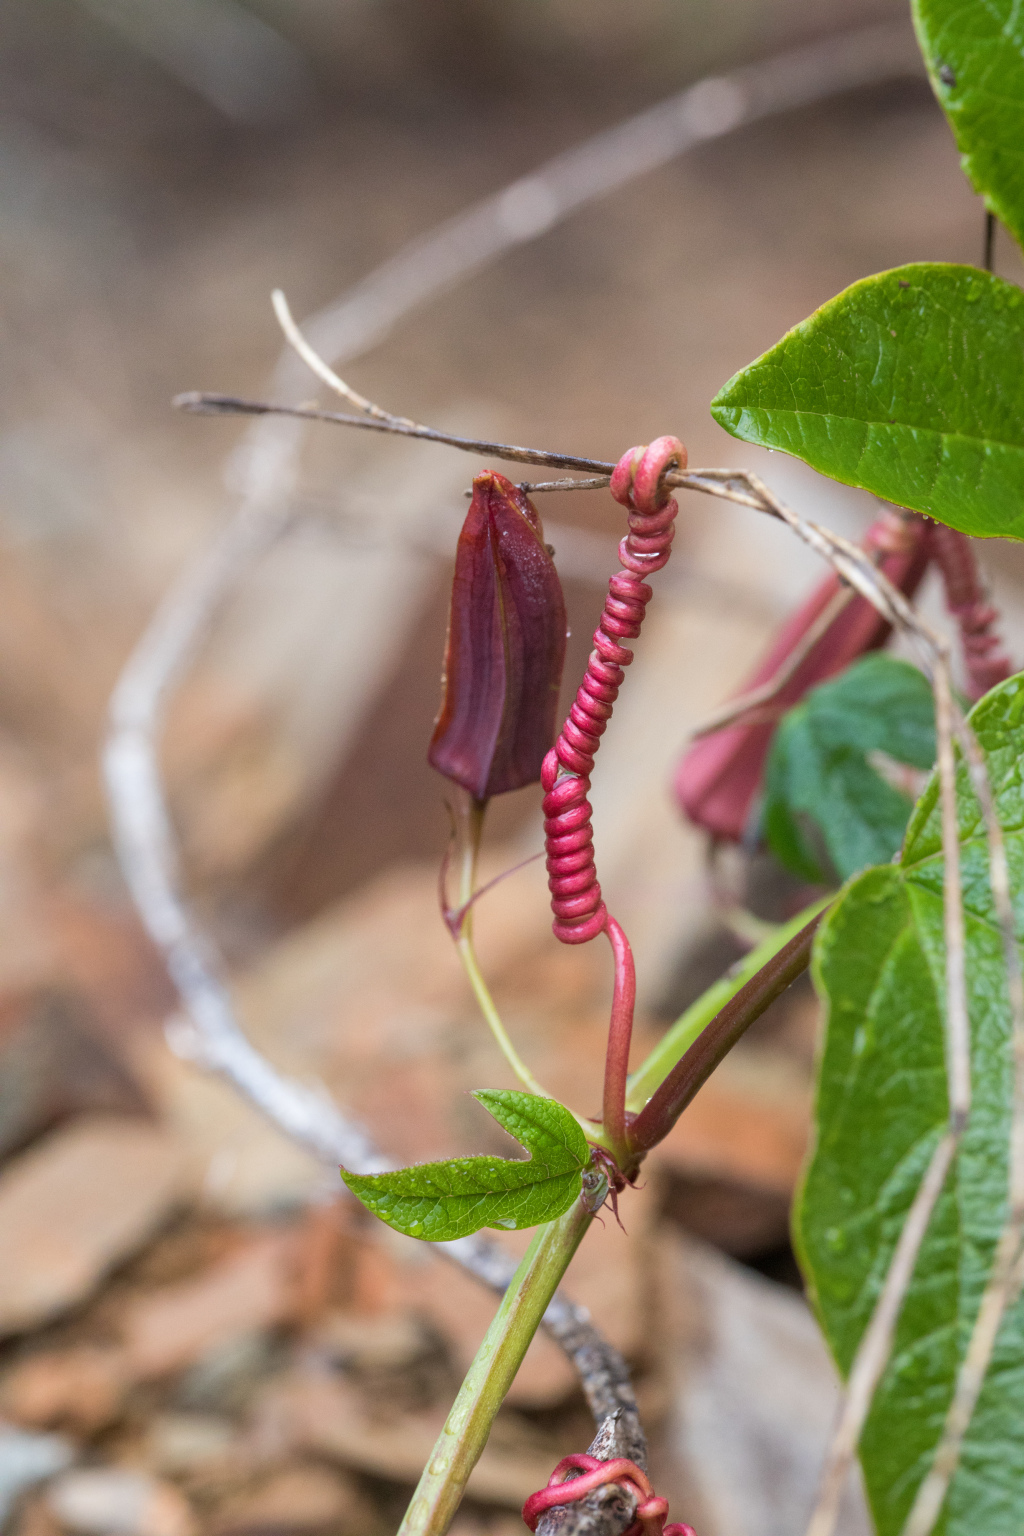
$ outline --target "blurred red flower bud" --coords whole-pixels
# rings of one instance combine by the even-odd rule
[[[865,598],[855,595],[814,644],[767,708],[752,710],[746,719],[699,738],[681,759],[674,778],[676,797],[688,819],[720,839],[740,843],[748,832],[768,750],[779,718],[815,685],[835,675],[860,656],[885,644],[892,629]],[[920,517],[890,512],[869,529],[864,545],[877,554],[879,568],[906,596],[912,596],[923,576],[931,554],[931,527]],[[842,587],[836,576],[828,576],[783,627],[767,655],[738,692],[740,697],[771,681]]]
[[[566,648],[566,613],[560,581],[545,541],[538,513],[528,497],[500,473],[487,472],[474,479],[472,502],[458,542],[442,680],[442,701],[428,752],[430,764],[481,800],[540,780],[542,761],[554,742],[557,701]]]

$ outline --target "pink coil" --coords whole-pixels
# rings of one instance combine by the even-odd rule
[[[545,1488],[532,1494],[523,1506],[522,1517],[529,1529],[535,1532],[542,1516],[550,1510],[578,1501],[597,1488],[614,1481],[624,1486],[637,1498],[636,1517],[624,1536],[697,1536],[691,1526],[684,1523],[665,1524],[669,1506],[667,1501],[654,1493],[647,1475],[636,1463],[624,1458],[615,1458],[603,1461],[587,1453],[564,1456],[553,1471]],[[570,1478],[571,1471],[578,1473],[576,1477]]]
[[[678,507],[662,482],[669,467],[686,468],[687,452],[680,440],[665,435],[646,447],[631,448],[620,460],[611,478],[611,494],[629,510],[629,532],[619,545],[620,572],[612,576],[584,678],[555,747],[547,754],[542,769],[547,863],[556,937],[566,944],[584,944],[604,930],[607,918],[594,863],[589,786],[596,753],[633,653],[622,641],[638,638],[652,590],[641,578],[668,563]]]

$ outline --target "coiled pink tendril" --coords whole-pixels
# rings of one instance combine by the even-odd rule
[[[678,439],[665,435],[646,447],[631,448],[618,462],[609,484],[614,497],[629,509],[629,531],[618,547],[622,572],[612,576],[584,678],[555,747],[545,757],[542,768],[547,866],[556,937],[565,944],[581,944],[606,931],[615,957],[615,983],[605,1067],[603,1126],[623,1170],[630,1164],[625,1096],[635,997],[635,976],[632,954],[624,932],[606,910],[595,870],[589,789],[595,757],[633,652],[621,641],[638,638],[652,590],[642,578],[664,567],[669,557],[678,507],[662,481],[669,466],[686,467],[687,451]],[[610,1182],[613,1195],[625,1184],[622,1171]]]
[[[531,1495],[523,1506],[522,1518],[531,1531],[535,1531],[541,1517],[548,1509],[577,1501],[596,1488],[613,1481],[624,1484],[636,1495],[638,1502],[635,1520],[624,1536],[697,1536],[692,1527],[683,1523],[664,1524],[668,1509],[667,1501],[655,1495],[646,1474],[633,1462],[624,1458],[602,1461],[587,1454],[575,1454],[564,1457],[553,1471],[546,1487]],[[580,1476],[568,1479],[571,1470],[581,1472]]]
[[[614,498],[629,509],[629,532],[619,545],[619,560],[624,570],[612,576],[585,676],[554,749],[546,755],[542,770],[547,860],[556,938],[567,944],[585,943],[606,929],[609,920],[597,879],[593,853],[589,786],[597,751],[633,652],[620,642],[638,637],[652,590],[641,578],[664,567],[669,557],[678,506],[661,481],[669,466],[686,467],[687,452],[680,440],[665,435],[646,447],[631,448],[618,462],[610,486]]]

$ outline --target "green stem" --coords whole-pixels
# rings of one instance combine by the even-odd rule
[[[629,1078],[626,1103],[627,1109],[635,1113],[640,1111],[698,1037],[724,1006],[818,914],[835,899],[835,893],[830,893],[810,905],[774,932],[740,961],[729,974],[715,983],[694,1002],[669,1029],[642,1064]]]
[[[466,1482],[485,1445],[496,1414],[512,1382],[549,1303],[593,1217],[578,1199],[565,1215],[539,1229],[512,1280],[456,1398],[401,1525],[398,1536],[444,1536],[464,1494]]]
[[[461,809],[464,821],[458,902],[465,910],[456,941],[458,955],[477,1002],[496,1042],[514,1073],[527,1090],[542,1097],[550,1097],[534,1077],[520,1057],[505,1029],[479,965],[472,939],[473,910],[470,905],[475,889],[476,869],[487,803],[467,795]]]
[[[496,1414],[512,1382],[545,1311],[593,1217],[578,1200],[563,1217],[539,1229],[506,1292],[457,1397],[401,1525],[398,1536],[444,1536],[459,1505],[470,1473],[485,1445]],[[835,897],[829,894],[812,904],[753,950],[728,977],[715,984],[686,1011],[631,1078],[627,1103],[631,1109],[642,1109],[709,1024],[764,967],[770,964]],[[457,945],[480,1005],[508,1059],[524,1084],[540,1092],[508,1041],[476,964],[468,934],[469,912]],[[464,849],[460,902],[471,897],[484,806],[472,801]],[[606,1138],[597,1127],[589,1126],[588,1138],[603,1144]]]
[[[543,1097],[551,1097],[538,1082],[518,1054],[503,1025],[480,969],[471,938],[464,931],[457,942],[458,954],[479,1006],[495,1040],[512,1070],[528,1091]]]

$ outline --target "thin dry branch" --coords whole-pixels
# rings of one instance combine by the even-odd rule
[[[582,479],[570,478],[544,482],[520,482],[520,488],[525,494],[530,495],[540,492],[551,492],[606,488],[610,483],[610,475],[600,475]],[[472,495],[472,491],[467,491],[466,496]]]
[[[282,290],[274,289],[271,295],[272,306],[281,329],[288,343],[312,372],[343,398],[366,415],[400,426],[413,427],[414,423],[407,419],[394,417],[355,391],[340,377],[308,342],[293,317],[286,297]]]

